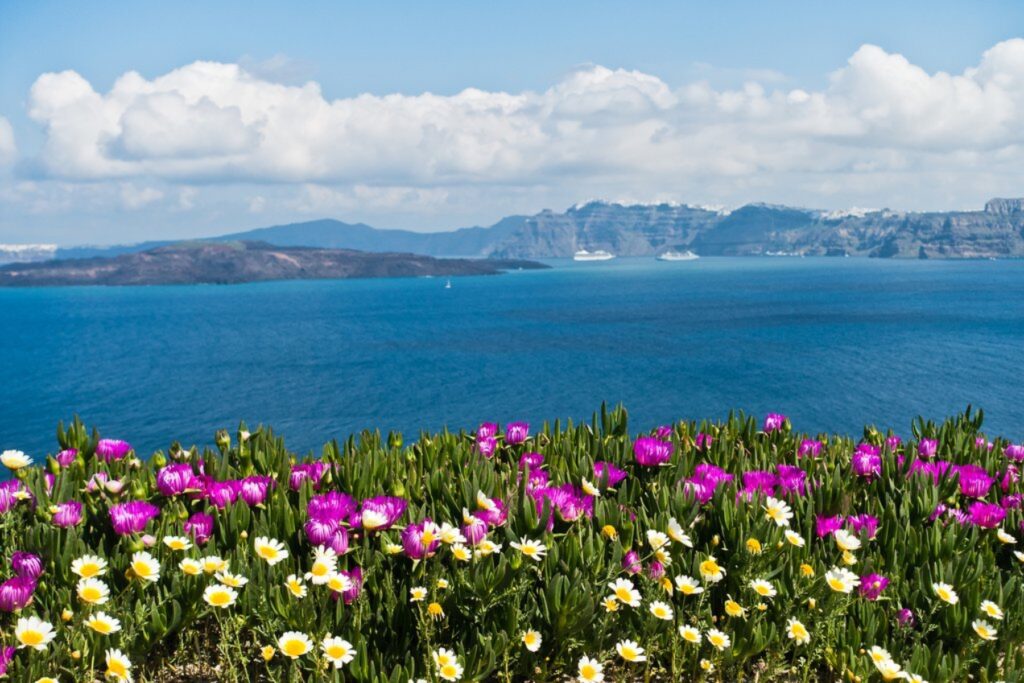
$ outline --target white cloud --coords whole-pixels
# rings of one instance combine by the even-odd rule
[[[39,161],[50,177],[67,181],[118,181],[124,204],[134,209],[162,198],[160,190],[131,184],[224,181],[295,185],[297,210],[438,208],[471,195],[486,203],[488,194],[473,188],[495,186],[537,197],[622,195],[734,202],[761,197],[782,201],[796,196],[826,199],[838,195],[873,205],[895,205],[900,198],[932,196],[920,188],[923,177],[937,187],[974,187],[980,170],[1019,183],[1024,171],[1024,38],[998,43],[962,74],[931,73],[872,44],[860,47],[820,90],[788,88],[780,74],[751,71],[743,86],[723,90],[703,81],[674,86],[649,73],[593,66],[577,69],[544,91],[511,93],[467,89],[451,96],[390,94],[327,100],[316,82],[290,86],[255,74],[257,66],[196,62],[150,80],[132,71],[119,78],[107,93],[99,93],[75,71],[42,74],[30,90],[30,115],[47,130]],[[249,210],[264,207],[256,196]],[[0,153],[5,135],[0,124]]]
[[[17,149],[13,129],[9,121],[4,117],[0,115],[0,167],[11,164],[14,160],[17,154]]]

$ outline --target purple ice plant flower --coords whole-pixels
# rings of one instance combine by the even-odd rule
[[[869,479],[869,480],[881,474],[881,463],[880,448],[870,444],[862,443],[858,445],[851,458],[851,463],[852,469],[855,475]]]
[[[272,477],[256,475],[244,478],[240,481],[239,488],[239,495],[247,505],[252,506],[260,505],[264,503],[270,490],[276,483]]]
[[[634,550],[630,550],[624,554],[621,567],[629,574],[636,574],[641,571],[642,567],[638,553]]]
[[[700,432],[696,436],[694,441],[695,447],[699,450],[704,450],[708,449],[713,445],[714,439],[712,435]]]
[[[798,457],[800,458],[809,457],[816,458],[820,456],[824,444],[820,440],[812,439],[803,439],[798,449]]]
[[[975,446],[978,448],[984,448],[989,451],[993,450],[994,444],[988,440],[983,436],[978,436],[975,440]]]
[[[356,566],[348,571],[342,570],[339,572],[349,578],[352,586],[349,590],[343,592],[342,596],[345,605],[350,604],[359,597],[363,583],[363,577],[361,567]]]
[[[327,493],[311,497],[307,506],[307,514],[310,519],[334,521],[339,524],[350,517],[358,508],[358,503],[353,497],[346,493],[338,491],[331,491]]]
[[[968,511],[969,520],[973,525],[984,528],[995,528],[999,526],[1007,515],[1006,510],[1001,506],[997,504],[975,501],[969,506]]]
[[[153,504],[143,501],[131,501],[124,503],[116,504],[110,507],[109,515],[115,532],[120,535],[127,535],[142,532],[150,520],[160,515],[160,509]]]
[[[78,525],[82,520],[82,502],[71,500],[55,505],[51,523],[60,528],[69,528]]]
[[[213,505],[222,510],[231,505],[238,499],[240,491],[240,482],[236,480],[217,481],[208,479],[205,483],[204,487],[205,491],[205,496]]]
[[[17,576],[24,578],[37,579],[43,572],[43,564],[41,558],[35,554],[23,551],[15,551],[11,557],[11,566]]]
[[[536,470],[542,467],[544,463],[544,457],[542,454],[534,452],[527,452],[522,455],[519,460],[519,469],[525,469]]]
[[[751,494],[760,493],[773,497],[778,479],[776,474],[769,471],[752,470],[742,473],[743,492],[747,494],[749,501]]]
[[[332,519],[325,519],[310,518],[304,525],[304,531],[310,543],[314,546],[328,546],[339,527],[338,522]]]
[[[845,521],[843,515],[828,516],[816,515],[816,533],[819,538],[824,538],[831,535],[842,527]]]
[[[488,422],[484,422],[476,429],[476,437],[478,441],[483,439],[495,437],[497,435],[499,427],[498,423]]]
[[[329,540],[327,546],[331,548],[339,556],[348,553],[350,540],[348,531],[344,526],[339,526]]]
[[[1000,502],[1000,505],[1005,509],[1021,509],[1024,505],[1024,494],[1020,493],[1016,493],[1004,496]]]
[[[548,496],[561,519],[566,522],[573,522],[585,515],[590,518],[593,513],[593,497],[585,495],[583,491],[570,482],[559,487],[547,489]]]
[[[910,609],[902,608],[896,613],[896,620],[899,626],[903,627],[912,628],[915,624],[915,618],[914,614]]]
[[[670,440],[674,432],[673,427],[669,425],[664,425],[658,427],[655,432],[655,436],[659,439],[664,440]]]
[[[124,458],[132,449],[131,445],[126,441],[114,439],[100,439],[97,443],[95,451],[96,456],[102,459],[106,462],[118,461]]]
[[[918,453],[921,458],[927,459],[936,455],[937,451],[937,440],[933,439],[921,439],[918,444]]]
[[[885,440],[885,444],[888,449],[893,452],[897,451],[902,445],[902,439],[898,436],[894,435],[892,436],[888,436]]]
[[[955,467],[955,471],[959,473],[959,484],[960,492],[965,496],[973,498],[982,498],[988,494],[995,481],[982,466],[971,464],[963,464]]]
[[[476,546],[486,537],[488,530],[486,522],[478,517],[471,515],[467,513],[464,513],[464,523],[461,529],[463,536],[467,539],[467,543],[471,546]]]
[[[1004,455],[1011,460],[1017,462],[1024,462],[1024,444],[1008,444],[1004,450]]]
[[[848,516],[846,521],[851,527],[856,535],[864,532],[869,539],[875,539],[880,522],[877,517],[864,513]]]
[[[478,508],[474,513],[475,516],[481,519],[491,527],[497,527],[503,525],[507,521],[508,513],[507,507],[503,500],[495,498],[486,498],[486,501],[478,498]]]
[[[424,559],[435,554],[440,545],[439,528],[429,518],[424,521],[406,526],[401,533],[401,542],[406,555],[411,559],[418,560]]]
[[[529,424],[525,422],[513,422],[506,425],[505,438],[506,443],[513,445],[521,444],[526,441],[529,436]]]
[[[662,578],[665,574],[665,567],[660,561],[650,561],[646,568],[646,573],[649,578],[656,581]]]
[[[859,589],[860,595],[868,600],[873,601],[877,600],[888,585],[890,581],[887,577],[874,573],[861,576],[861,581]]]
[[[162,495],[170,497],[179,495],[190,490],[197,490],[201,487],[201,483],[194,473],[191,465],[187,463],[174,463],[161,468],[157,473],[156,482],[157,488]]]
[[[54,457],[59,466],[63,468],[69,467],[75,460],[78,454],[78,450],[73,448],[60,451]]]
[[[363,501],[358,512],[354,517],[354,521],[359,523],[352,526],[358,526],[369,532],[387,530],[404,514],[409,502],[400,497],[378,496]]]
[[[782,430],[788,418],[785,415],[777,413],[770,413],[764,417],[763,430],[766,433],[771,433]]]
[[[639,437],[634,443],[633,449],[635,458],[638,464],[645,467],[661,466],[667,464],[671,458],[673,453],[674,447],[672,443],[663,441],[655,437]]]
[[[292,465],[289,478],[289,486],[294,491],[298,491],[302,484],[307,479],[311,481],[314,491],[319,489],[321,480],[330,465],[319,461],[311,463],[303,463]]]
[[[36,578],[20,576],[16,576],[0,583],[0,611],[7,612],[12,612],[20,610],[27,606],[31,601],[37,585]]]
[[[777,481],[777,485],[780,491],[784,495],[791,495],[802,496],[806,494],[807,487],[806,480],[806,472],[801,468],[796,466],[784,464],[776,464]]]
[[[0,647],[0,677],[7,675],[7,670],[14,656],[16,649],[14,646],[7,646],[5,647]]]
[[[209,514],[202,512],[196,512],[190,516],[183,526],[183,531],[186,536],[192,536],[196,544],[201,545],[205,544],[213,534],[214,518]]]
[[[593,470],[595,480],[595,484],[606,483],[607,487],[613,488],[626,479],[628,475],[626,471],[607,461],[599,461],[594,463]]]
[[[497,439],[492,436],[477,439],[476,446],[477,450],[486,458],[491,458],[495,452],[497,447]]]
[[[921,460],[916,460],[911,463],[909,473],[911,476],[915,474],[922,473],[929,475],[932,479],[933,483],[936,487],[952,468],[952,464],[948,461],[942,460],[929,461]]]
[[[1012,464],[1007,466],[1007,468],[1001,480],[1000,486],[1003,492],[1008,492],[1011,486],[1019,482],[1021,478],[1019,470],[1017,466]]]
[[[531,470],[527,479],[525,489],[526,489],[526,493],[532,495],[535,491],[548,485],[549,479],[549,473],[543,470]]]

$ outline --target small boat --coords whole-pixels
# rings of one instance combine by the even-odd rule
[[[452,284],[450,279],[448,280],[447,280],[444,288],[446,289],[450,289],[452,288]]]
[[[597,250],[592,252],[585,249],[582,249],[574,253],[574,261],[603,261],[615,258],[615,255],[604,250]]]
[[[700,256],[689,250],[682,252],[671,250],[669,250],[657,256],[657,260],[662,261],[690,261],[698,259]]]

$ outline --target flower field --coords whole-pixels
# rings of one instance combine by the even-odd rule
[[[982,416],[971,411],[940,424],[918,420],[903,434],[869,428],[855,437],[802,433],[782,415],[670,424],[635,433],[622,408],[602,411],[587,424],[483,424],[473,432],[425,434],[413,443],[371,432],[326,445],[319,457],[294,455],[269,428],[218,434],[213,448],[172,446],[151,456],[86,429],[77,419],[59,432],[52,455],[6,450],[0,458],[12,476],[0,485],[0,669],[14,681],[146,680],[533,681],[877,681],[1017,681],[1024,673],[1024,529],[1022,521],[1024,446],[981,432]]]

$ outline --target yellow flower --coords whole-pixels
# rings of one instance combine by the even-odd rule
[[[981,639],[989,641],[995,640],[997,636],[997,630],[989,623],[983,620],[976,620],[972,622],[972,628]]]
[[[1002,620],[1004,616],[1004,612],[997,604],[990,600],[985,600],[980,605],[980,610],[991,618],[998,620]]]
[[[775,522],[777,526],[789,526],[789,521],[793,516],[792,510],[788,504],[781,500],[769,496],[764,507],[767,519]]]
[[[707,659],[702,658],[699,663],[702,670],[709,672],[713,670],[714,666],[712,662]]]
[[[420,587],[419,586],[410,588],[410,602],[419,602],[424,600],[427,596],[427,589],[424,587]]]
[[[56,634],[52,625],[33,616],[26,618],[19,618],[15,627],[14,634],[15,638],[20,644],[18,648],[28,647],[40,651],[44,650],[49,643],[53,640]]]
[[[278,639],[278,648],[284,655],[294,660],[308,653],[312,650],[313,646],[311,639],[305,633],[293,631],[287,631]]]
[[[217,572],[227,571],[229,563],[218,556],[206,556],[201,559],[201,565],[204,572],[208,574],[214,574]]]
[[[815,609],[816,607],[816,599],[812,597],[813,598],[808,598],[807,603],[808,607],[811,609]]]
[[[159,579],[160,571],[159,563],[148,552],[140,551],[133,554],[130,566],[130,570],[135,577],[143,581],[154,582]]]
[[[216,573],[215,578],[216,580],[223,585],[235,588],[239,588],[245,585],[248,581],[247,577],[225,571]]]
[[[307,594],[307,589],[301,577],[291,573],[286,580],[285,585],[289,593],[294,597],[298,599],[304,598]]]
[[[849,566],[853,566],[857,563],[857,559],[855,555],[849,551],[844,551],[842,555],[842,559],[843,563]]]
[[[621,640],[616,645],[616,650],[619,655],[624,661],[632,663],[643,662],[647,660],[644,654],[644,649],[638,645],[635,641],[629,640]]]
[[[436,583],[436,587],[440,590],[444,590],[448,588],[449,584],[448,580],[443,578],[439,578]]]
[[[663,590],[670,596],[674,590],[672,582],[667,576],[663,576],[659,581],[659,584]]]
[[[613,592],[614,596],[623,604],[633,607],[638,607],[641,603],[641,597],[640,593],[634,586],[630,580],[625,578],[620,578],[607,585]]]
[[[826,582],[833,591],[849,594],[860,584],[860,578],[848,570],[842,568],[834,567],[826,573]]]
[[[325,658],[337,669],[350,662],[355,658],[355,651],[351,643],[339,637],[326,636],[322,642],[322,648]]]
[[[685,595],[693,595],[702,593],[705,589],[698,585],[695,579],[691,577],[683,575],[675,576],[675,585],[677,590]]]
[[[811,577],[815,576],[815,570],[810,564],[804,563],[800,567],[800,572],[802,576],[807,577]]]
[[[94,614],[85,621],[85,625],[94,631],[103,635],[109,635],[120,631],[121,627],[119,620],[101,611]]]
[[[752,554],[757,555],[762,553],[762,545],[758,539],[754,538],[749,538],[745,544],[747,551]]]
[[[959,599],[957,594],[951,585],[943,582],[932,583],[933,589],[937,597],[941,600],[950,604],[958,604]]]
[[[699,644],[701,641],[701,635],[699,630],[693,626],[685,625],[681,625],[678,630],[681,637],[686,641],[693,644]]]
[[[857,536],[844,529],[839,529],[834,532],[833,536],[839,549],[843,551],[853,551],[859,549],[861,546],[861,542]]]
[[[112,677],[121,682],[132,680],[130,671],[132,664],[129,658],[117,649],[107,649],[105,657],[105,661],[107,668],[105,673],[107,677]]]
[[[525,648],[531,652],[537,652],[542,644],[542,638],[540,633],[532,629],[530,629],[522,634],[522,641]]]
[[[578,661],[578,680],[582,683],[599,683],[604,680],[603,667],[598,661],[584,656]]]
[[[727,649],[731,645],[731,640],[729,636],[719,630],[711,628],[707,631],[706,636],[708,642],[720,651]]]
[[[619,603],[615,595],[605,597],[602,601],[602,604],[606,611],[607,612],[616,612],[619,607]]]
[[[807,644],[810,640],[810,633],[803,623],[794,618],[790,618],[787,623],[787,636],[797,644]]]
[[[799,534],[791,529],[787,529],[784,533],[786,540],[792,545],[799,547],[804,547],[805,543],[805,539]]]
[[[438,619],[445,617],[442,605],[436,602],[433,602],[428,605],[427,610],[429,615],[434,618]]]
[[[286,559],[289,555],[288,551],[281,541],[260,536],[254,540],[254,549],[257,555],[269,564],[268,565],[273,566]]]
[[[89,578],[79,580],[77,587],[77,594],[80,600],[87,604],[92,604],[101,605],[107,603],[109,599],[109,590],[105,583],[95,578]]]
[[[756,593],[762,597],[766,597],[770,598],[776,596],[777,592],[773,585],[769,581],[762,579],[757,579],[750,582],[750,586]]]
[[[546,546],[541,542],[523,537],[519,542],[511,542],[510,546],[520,551],[525,556],[538,562],[542,560],[546,554],[547,550]]]
[[[650,604],[649,609],[650,613],[655,617],[662,620],[671,620],[673,617],[673,611],[670,605],[661,601],[655,601]]]
[[[236,601],[238,594],[233,588],[227,586],[217,585],[210,585],[205,590],[203,594],[203,598],[206,603],[214,607],[225,608],[232,606]]]
[[[74,616],[74,612],[69,609],[64,609],[61,614],[61,618],[63,622],[68,622],[72,620]]]
[[[189,558],[184,558],[179,563],[179,567],[184,574],[191,576],[196,576],[202,573],[203,570],[202,565],[199,561]]]
[[[72,572],[82,578],[90,578],[104,574],[108,567],[106,560],[94,555],[85,555],[72,562],[71,567]]]
[[[459,561],[466,562],[470,561],[472,557],[471,551],[464,544],[455,544],[451,546],[451,551],[454,558]]]
[[[743,607],[733,600],[730,599],[725,602],[724,607],[726,614],[731,617],[743,617],[745,614],[745,610]]]
[[[264,661],[269,662],[273,658],[276,651],[274,647],[268,645],[261,648],[261,655]]]
[[[710,556],[699,564],[699,570],[703,579],[707,582],[715,583],[721,581],[724,577],[726,573],[725,569],[718,564],[714,556]]]
[[[192,547],[192,542],[189,538],[182,536],[167,536],[163,538],[164,544],[170,549],[176,551],[182,551],[187,550]]]
[[[618,537],[618,533],[615,527],[609,524],[603,526],[601,530],[601,534],[610,540],[614,540]]]

